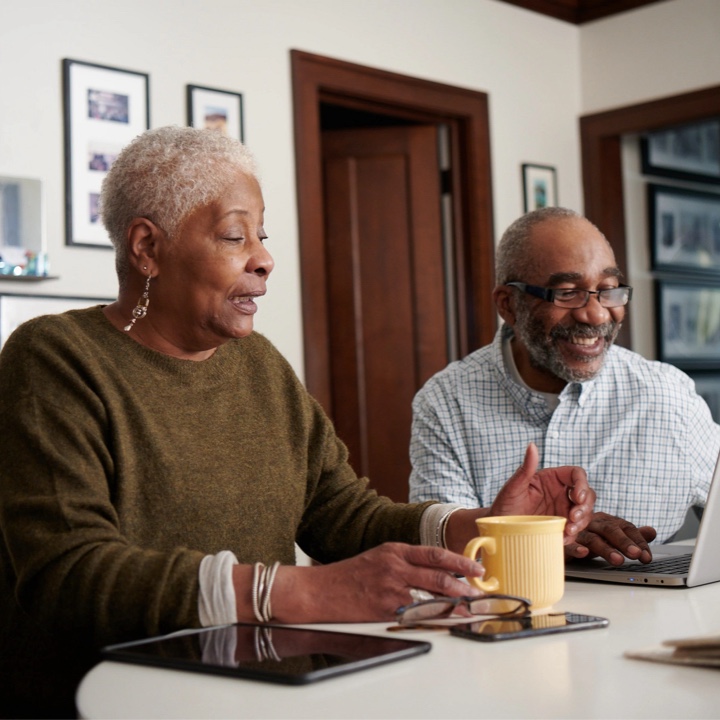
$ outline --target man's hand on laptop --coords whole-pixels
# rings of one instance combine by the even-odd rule
[[[601,512],[596,512],[585,530],[579,533],[575,545],[566,547],[566,558],[582,557],[582,553],[576,552],[581,548],[587,548],[589,554],[585,553],[586,557],[601,557],[614,566],[620,565],[628,559],[637,560],[643,563],[649,563],[652,559],[652,552],[647,544],[656,538],[656,530],[649,526],[637,527],[624,519]]]

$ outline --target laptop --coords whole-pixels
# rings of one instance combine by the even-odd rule
[[[716,464],[706,506],[703,513],[694,547],[687,545],[665,545],[651,546],[653,561],[645,565],[637,561],[629,561],[620,566],[613,566],[601,559],[566,563],[565,578],[638,585],[673,587],[691,587],[720,581],[720,456]]]

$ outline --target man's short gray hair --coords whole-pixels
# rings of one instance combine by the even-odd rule
[[[547,207],[526,213],[510,225],[503,235],[497,247],[495,263],[495,270],[496,284],[501,285],[514,281],[523,281],[528,275],[531,268],[535,261],[527,249],[529,239],[535,226],[543,222],[556,219],[585,218],[574,210],[560,207]]]
[[[128,275],[127,229],[134,218],[142,217],[151,220],[173,238],[183,222],[196,208],[217,201],[238,172],[259,178],[256,163],[250,151],[241,143],[217,131],[175,126],[167,126],[145,132],[137,137],[121,151],[103,182],[100,201],[101,217],[116,251],[116,267],[121,284]]]

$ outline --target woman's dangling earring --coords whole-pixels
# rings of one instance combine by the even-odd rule
[[[144,290],[141,297],[140,297],[136,306],[132,312],[133,317],[129,324],[124,327],[124,331],[129,332],[137,320],[146,316],[147,314],[149,302],[149,292],[150,282],[152,278],[152,275],[148,275],[145,284]],[[148,270],[145,266],[143,269]]]

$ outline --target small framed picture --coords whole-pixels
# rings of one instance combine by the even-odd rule
[[[668,270],[720,275],[720,194],[652,184],[648,184],[648,204],[652,267],[658,271]]]
[[[658,359],[675,365],[684,369],[720,369],[720,286],[712,284],[705,285],[693,282],[671,282],[656,280],[656,288],[658,315],[657,340]]]
[[[103,66],[64,58],[63,69],[65,138],[66,234],[66,244],[102,247],[112,247],[111,242],[99,216],[99,198],[102,181],[122,148],[149,127],[149,76],[144,73]]]
[[[558,205],[556,177],[556,171],[554,167],[534,164],[522,164],[522,171],[524,202],[524,211],[528,212],[546,207]]]
[[[108,304],[114,302],[114,298],[90,298],[2,293],[0,297],[0,348],[10,335],[19,325],[28,320],[41,315],[61,313],[73,309],[79,309],[100,304]]]
[[[188,125],[192,127],[217,130],[237,140],[243,141],[244,137],[243,128],[243,109],[242,94],[234,92],[192,85],[187,85],[187,117]]]
[[[707,182],[720,183],[720,118],[683,125],[649,133],[641,139],[641,164],[643,174],[654,175]]]

